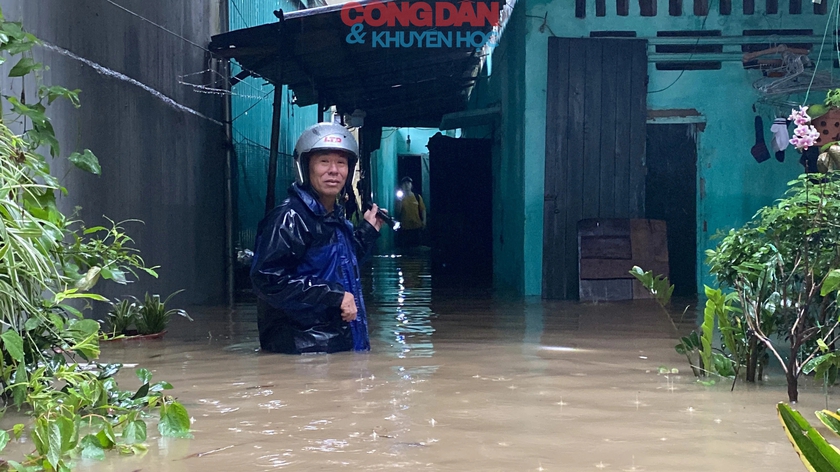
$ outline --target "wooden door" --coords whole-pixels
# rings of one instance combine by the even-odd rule
[[[640,218],[644,216],[645,173],[644,169],[647,78],[647,41],[638,39],[590,38],[565,38],[551,37],[548,44],[548,58],[543,261],[543,298],[576,299],[579,291],[577,224],[581,219],[598,218]]]

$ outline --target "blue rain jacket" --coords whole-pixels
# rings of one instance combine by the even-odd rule
[[[369,255],[380,233],[368,221],[363,221],[355,232],[352,224],[345,218],[343,206],[337,204],[333,213],[327,214],[323,205],[309,192],[294,184],[289,190],[289,197],[269,213],[259,224],[250,276],[254,290],[260,299],[258,310],[258,324],[261,348],[268,351],[295,354],[315,352],[333,352],[351,350],[364,351],[370,349],[365,306],[362,296],[359,266]],[[354,294],[358,312],[356,320],[348,323],[341,320],[340,307],[345,291]]]

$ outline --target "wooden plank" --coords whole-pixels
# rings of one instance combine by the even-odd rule
[[[746,15],[753,15],[755,11],[755,0],[743,0],[743,14]]]
[[[606,16],[606,0],[596,0],[596,5],[595,3],[596,11],[596,16],[598,17],[602,17]]]
[[[618,280],[582,280],[580,283],[580,301],[612,301],[631,300],[633,297],[633,292],[632,281],[627,279],[622,279]]]
[[[789,13],[792,14],[801,14],[802,12],[802,0],[788,0],[790,1],[789,6]]]
[[[674,16],[682,16],[682,0],[669,0],[669,15]]]
[[[614,237],[580,237],[580,259],[632,259],[631,240],[627,237]]]
[[[651,229],[647,220],[643,219],[630,219],[631,231],[631,246],[632,258],[635,260],[644,260],[653,259],[651,239]]]
[[[566,254],[565,265],[567,281],[564,298],[573,299],[578,293],[578,276],[577,271],[578,253],[577,249],[578,237],[574,230],[577,226],[577,222],[582,218],[582,200],[587,197],[586,190],[583,186],[583,152],[584,144],[583,139],[584,131],[583,127],[586,110],[586,104],[584,98],[586,75],[583,67],[570,67],[569,76],[569,118],[570,124],[567,151],[564,155],[566,161],[564,166],[567,170],[565,184],[565,192],[568,205],[566,215]],[[574,38],[569,40],[569,50],[576,55],[585,50],[587,42],[596,40]]]
[[[584,196],[583,194],[581,213],[583,218],[599,218],[599,190],[601,169],[600,162],[602,153],[600,147],[600,136],[603,125],[601,121],[602,63],[602,50],[606,48],[603,46],[619,40],[586,40],[584,49],[585,71],[584,93],[583,97],[585,106],[583,124],[583,145],[582,149],[583,169],[582,181]]]
[[[720,15],[730,15],[732,10],[732,4],[731,0],[719,0],[720,2],[719,7],[719,11]]]
[[[614,259],[582,259],[580,262],[580,280],[607,279],[630,279],[635,278],[628,272],[635,266],[639,266],[645,271],[653,271],[654,275],[663,274],[667,274],[669,269],[667,262],[662,262],[651,260],[642,260],[632,259],[628,260]]]
[[[766,9],[765,9],[767,14],[777,14],[779,9],[779,0],[766,0]]]
[[[615,41],[609,41],[603,49],[602,61],[601,102],[600,171],[599,194],[599,207],[598,216],[602,218],[616,218],[616,196],[615,192],[616,160],[615,150],[616,146],[616,108],[615,104],[618,96],[619,83],[625,80],[620,69],[620,48],[616,47]]]
[[[654,260],[660,262],[665,262],[669,261],[669,257],[667,235],[667,230],[662,230],[660,231],[654,228],[651,234],[651,238],[650,242],[652,255]],[[665,221],[659,221],[664,225]],[[660,220],[652,220],[656,222]]]
[[[628,219],[583,219],[577,224],[578,232],[582,237],[607,236],[616,236],[629,238],[630,232],[630,224]]]
[[[616,122],[615,131],[615,144],[613,154],[615,156],[614,193],[615,210],[612,216],[618,218],[629,218],[633,216],[630,210],[631,197],[630,186],[630,153],[632,104],[631,95],[632,88],[627,76],[632,70],[631,48],[629,42],[634,40],[629,40],[616,45],[617,53],[616,59],[617,67],[624,79],[618,81],[616,92],[615,109]]]
[[[641,282],[637,280],[632,281],[633,290],[632,288],[633,294],[633,299],[650,299],[654,298],[654,297],[649,290],[647,290]]]
[[[629,0],[616,0],[616,10],[618,16],[629,16]]]
[[[630,100],[629,125],[629,148],[628,152],[630,180],[629,185],[629,212],[626,216],[632,218],[640,218],[644,217],[645,180],[646,170],[644,166],[646,143],[647,76],[648,68],[646,40],[629,40],[626,45],[630,48],[628,56],[631,60],[630,75],[630,89],[627,95]]]
[[[557,240],[556,212],[560,203],[557,196],[557,181],[559,176],[558,167],[559,163],[558,154],[561,147],[560,138],[565,134],[558,131],[560,117],[557,111],[560,92],[560,84],[558,84],[557,69],[563,40],[553,37],[549,37],[547,51],[546,117],[544,182],[543,237],[542,284],[542,297],[547,298],[554,298],[553,285],[557,275],[557,264],[553,256],[559,242],[561,253],[564,248],[565,238]]]
[[[566,231],[577,233],[574,227],[567,230],[566,225],[567,200],[564,186],[566,162],[564,155],[568,149],[569,126],[568,111],[569,75],[571,60],[568,39],[549,37],[548,62],[546,141],[545,186],[543,256],[543,298],[565,298],[565,288],[568,284],[566,267],[567,240]],[[576,243],[570,250],[576,251]]]

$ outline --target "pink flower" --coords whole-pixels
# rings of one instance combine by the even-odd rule
[[[792,109],[791,115],[788,118],[789,120],[794,121],[795,124],[799,126],[809,124],[811,120],[811,118],[807,113],[808,106],[800,106],[798,111]]]
[[[791,118],[798,124],[794,131],[794,136],[789,141],[796,149],[803,150],[815,145],[820,136],[819,133],[814,126],[808,124],[810,120],[805,111],[808,107],[800,107],[800,111],[792,110]],[[807,117],[807,121],[801,122],[805,120]]]

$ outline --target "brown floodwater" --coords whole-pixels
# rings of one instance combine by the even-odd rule
[[[163,340],[108,344],[102,349],[105,361],[139,364],[152,370],[157,380],[168,380],[194,420],[194,439],[160,439],[150,423],[149,452],[140,457],[110,456],[105,462],[77,459],[75,470],[96,471],[384,470],[485,471],[804,471],[775,414],[775,403],[786,399],[782,377],[774,375],[758,386],[738,384],[732,393],[729,383],[707,387],[695,382],[684,358],[674,352],[674,330],[665,315],[650,301],[604,304],[503,300],[484,293],[432,290],[428,261],[422,257],[376,257],[366,277],[372,352],[325,355],[289,356],[259,353],[254,307],[240,306],[236,310],[193,308],[194,323],[177,319]],[[805,383],[799,407],[815,425],[814,411],[825,406],[826,399],[819,388]],[[121,376],[126,388],[138,386],[131,375]],[[691,315],[680,327],[690,330]]]

